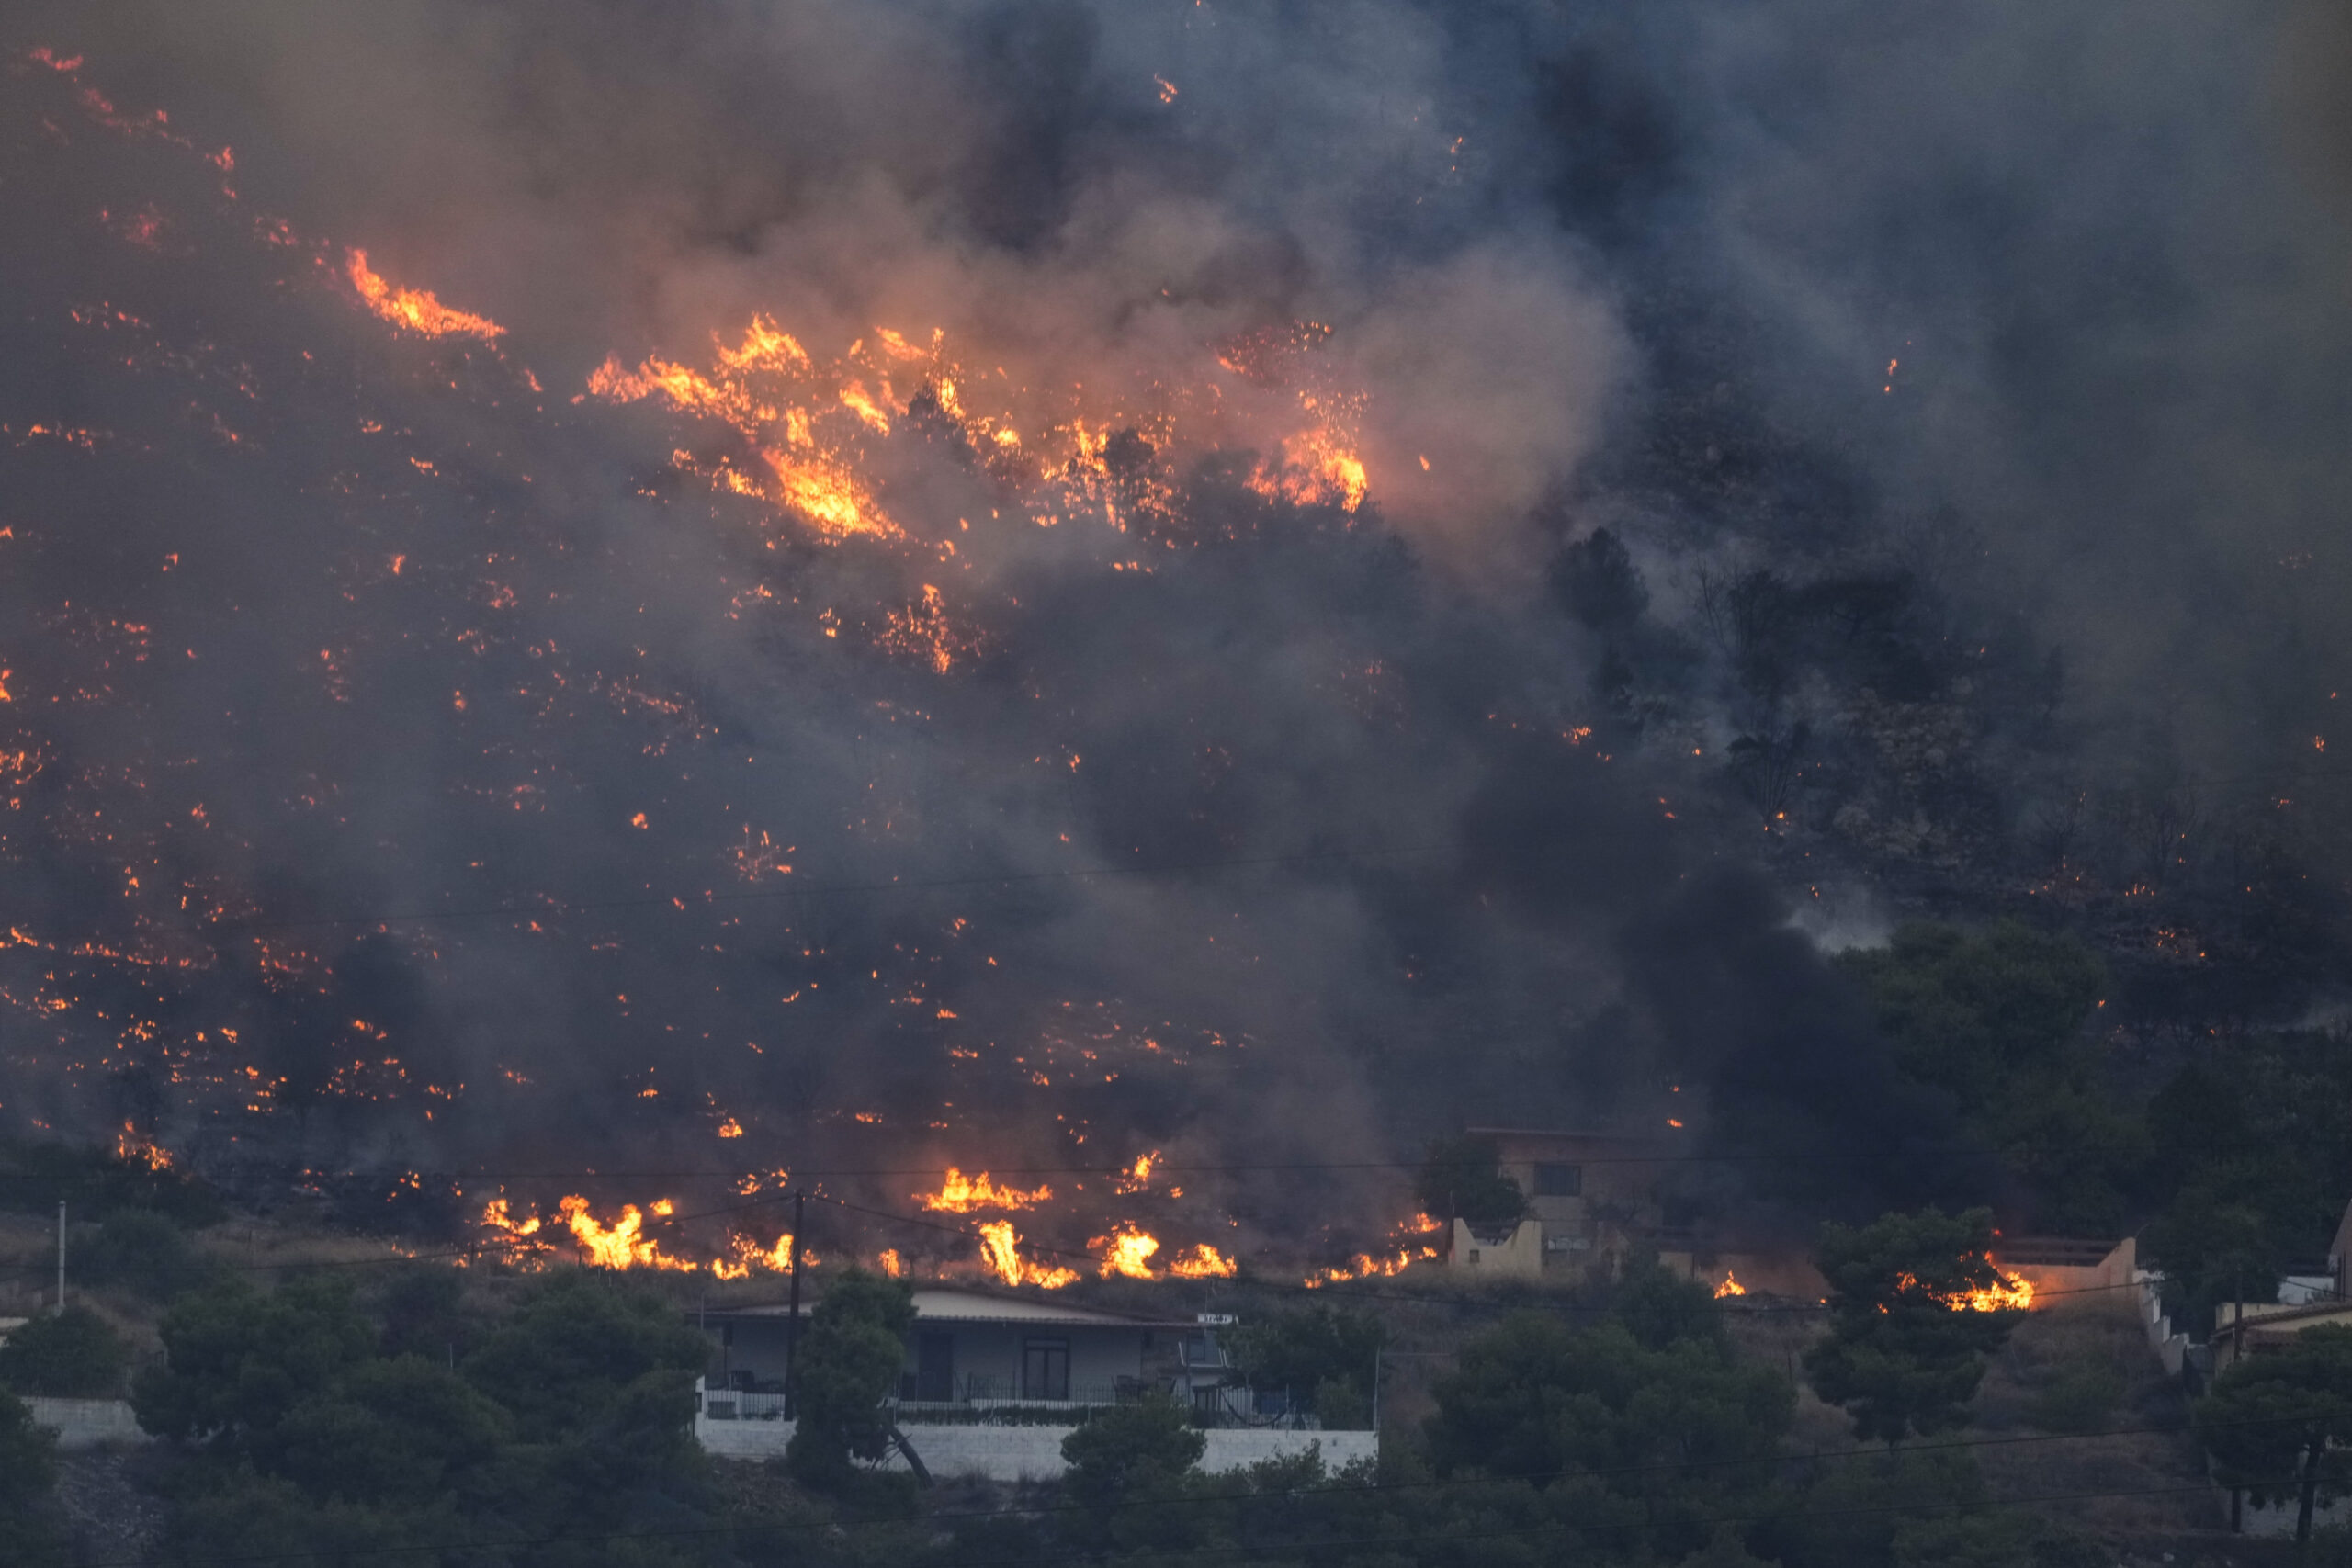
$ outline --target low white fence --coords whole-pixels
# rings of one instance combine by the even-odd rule
[[[927,1470],[937,1478],[974,1476],[1002,1482],[1055,1480],[1065,1472],[1060,1446],[1077,1426],[1007,1426],[976,1425],[901,1427]],[[1272,1459],[1295,1457],[1316,1448],[1328,1469],[1377,1458],[1376,1432],[1251,1428],[1209,1428],[1201,1433],[1206,1444],[1199,1468],[1211,1473],[1236,1471]],[[783,1455],[797,1424],[777,1417],[741,1419],[698,1413],[694,1423],[695,1436],[707,1452],[726,1458],[760,1461]],[[884,1468],[906,1470],[905,1460],[893,1450]],[[724,1401],[724,1391],[713,1391],[711,1404]]]

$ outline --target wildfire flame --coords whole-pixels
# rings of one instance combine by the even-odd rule
[[[985,1170],[976,1178],[966,1178],[957,1167],[949,1167],[938,1194],[915,1194],[922,1208],[934,1212],[968,1213],[985,1207],[1011,1210],[1026,1209],[1053,1197],[1049,1185],[1025,1190],[1008,1185],[999,1186]]]
[[[1898,1290],[1905,1292],[1917,1291],[1952,1311],[1975,1311],[2030,1310],[2035,1295],[2031,1283],[2020,1277],[2001,1274],[1996,1269],[1996,1283],[1954,1295],[1944,1295],[1926,1290],[1914,1276],[1906,1272],[1898,1276]]]
[[[1138,1229],[1130,1222],[1122,1222],[1110,1235],[1093,1238],[1089,1247],[1102,1250],[1103,1254],[1098,1271],[1104,1278],[1116,1276],[1148,1280],[1153,1277],[1148,1259],[1159,1250],[1160,1245],[1157,1238]]]
[[[1724,1279],[1713,1293],[1717,1300],[1748,1294],[1747,1288],[1737,1281],[1734,1272],[1727,1270]]]
[[[152,1172],[161,1172],[170,1168],[174,1162],[171,1153],[137,1131],[133,1122],[126,1121],[116,1136],[115,1150],[117,1157],[124,1162],[140,1164]]]
[[[1010,1221],[991,1221],[979,1225],[983,1264],[991,1274],[1007,1285],[1031,1284],[1056,1290],[1074,1282],[1079,1277],[1075,1269],[1036,1263],[1023,1258],[1018,1251],[1019,1238]]]
[[[428,336],[463,335],[490,340],[503,334],[505,329],[486,318],[446,307],[431,292],[395,288],[368,268],[367,252],[355,248],[349,252],[347,272],[351,282],[368,307],[385,321]]]
[[[1209,1244],[1202,1243],[1172,1258],[1168,1266],[1170,1275],[1176,1278],[1230,1278],[1238,1272],[1238,1262]]]

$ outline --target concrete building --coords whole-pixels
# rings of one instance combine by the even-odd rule
[[[1315,1450],[1332,1468],[1376,1457],[1375,1432],[1325,1430],[1277,1396],[1264,1403],[1242,1382],[1218,1335],[1235,1325],[1229,1316],[1147,1318],[1029,1297],[949,1287],[915,1288],[916,1315],[897,1395],[887,1404],[895,1424],[933,1476],[978,1475],[1002,1481],[1051,1479],[1062,1473],[1060,1444],[1091,1411],[1152,1394],[1173,1397],[1192,1411],[1207,1441],[1202,1468],[1218,1472]],[[790,1314],[783,1303],[698,1312],[694,1317],[717,1343],[719,1369],[698,1384],[695,1435],[707,1451],[729,1458],[764,1459],[783,1454],[794,1431],[783,1394]],[[886,1468],[908,1467],[895,1450]],[[814,1303],[803,1302],[803,1324]]]
[[[1166,1392],[1178,1366],[1183,1339],[1199,1329],[1192,1318],[1148,1319],[1005,1294],[941,1287],[919,1287],[912,1292],[917,1316],[899,1393],[901,1408],[936,1406],[969,1411],[1012,1405],[1075,1406],[1113,1404],[1155,1386]],[[728,1391],[752,1396],[783,1394],[790,1309],[779,1303],[710,1311],[696,1317],[718,1342],[720,1367],[711,1398],[723,1401]],[[814,1303],[803,1302],[803,1320]]]
[[[1501,1168],[1529,1199],[1530,1215],[1515,1224],[1487,1226],[1454,1219],[1447,1256],[1451,1267],[1489,1277],[1572,1279],[1594,1271],[1613,1271],[1634,1246],[1657,1246],[1665,1216],[1657,1194],[1659,1168],[1638,1141],[1601,1133],[1470,1126],[1465,1134],[1492,1142],[1499,1153]]]

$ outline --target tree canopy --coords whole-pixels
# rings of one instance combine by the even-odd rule
[[[837,1484],[850,1472],[853,1461],[877,1463],[887,1451],[891,1427],[883,1403],[898,1387],[905,1362],[905,1342],[916,1318],[910,1288],[900,1280],[853,1268],[831,1280],[796,1349],[796,1429],[786,1454],[793,1474],[815,1485]]]
[[[130,1360],[130,1348],[110,1324],[85,1306],[75,1304],[61,1312],[36,1316],[13,1332],[0,1349],[0,1384],[20,1394],[93,1398],[117,1396]]]
[[[1515,1180],[1500,1169],[1499,1147],[1492,1138],[1465,1134],[1431,1142],[1417,1176],[1415,1192],[1424,1213],[1446,1220],[1458,1218],[1475,1224],[1500,1224],[1518,1221],[1528,1213],[1528,1201]]]
[[[2017,1314],[1966,1306],[1967,1300],[2001,1283],[1988,1255],[1993,1235],[1990,1211],[1977,1208],[1952,1217],[1930,1208],[1916,1213],[1890,1213],[1863,1227],[1824,1225],[1816,1261],[1831,1288],[1829,1333],[1804,1352],[1804,1363],[1815,1391],[1825,1401],[1848,1407],[1857,1437],[1896,1444],[1908,1433],[1928,1434],[1961,1425],[1985,1370],[1986,1359],[2008,1336]]]
[[[2298,1541],[2310,1540],[2314,1510],[2352,1491],[2352,1328],[2322,1325],[2297,1334],[2286,1348],[2249,1355],[2229,1368],[2195,1408],[2194,1419],[2199,1436],[2215,1462],[2215,1481],[2245,1491],[2258,1504],[2296,1501]]]

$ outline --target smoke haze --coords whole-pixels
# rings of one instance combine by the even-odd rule
[[[2347,132],[2326,62],[2352,46],[2327,7],[1742,6],[407,4],[23,6],[7,25],[0,428],[0,760],[7,760],[5,1116],[73,1133],[133,1124],[219,1168],[853,1169],[1383,1161],[1459,1120],[1618,1126],[1674,1151],[1884,1148],[1852,1204],[1990,1192],[1975,1163],[1914,1157],[1955,1137],[1950,1109],[1900,1086],[1796,906],[1863,886],[1871,916],[2027,909],[2098,933],[2143,1010],[2293,1017],[2340,987],[2341,795],[2325,748],[2345,663]],[[710,370],[760,316],[883,401],[856,440],[878,532],[836,536],[797,506],[709,481],[756,470],[760,434],[590,387],[654,361]],[[1202,1172],[1170,1229],[1292,1251],[1380,1232],[1410,1212],[1401,1179]],[[352,246],[385,278],[503,326],[496,340],[401,333],[364,309],[345,275]],[[2233,963],[2169,967],[2154,935],[2188,919]],[[983,452],[946,381],[1029,437]]]

